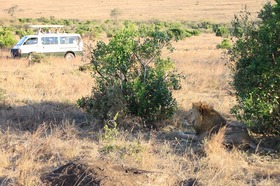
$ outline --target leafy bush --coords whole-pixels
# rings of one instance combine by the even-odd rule
[[[198,28],[208,29],[212,29],[213,27],[213,23],[212,23],[208,21],[204,21],[198,24]]]
[[[5,48],[13,46],[17,42],[13,33],[12,30],[6,27],[0,27],[0,48]]]
[[[30,54],[29,55],[28,57],[29,61],[29,65],[32,65],[36,63],[46,62],[47,61],[46,57],[47,56],[41,53],[38,53],[34,52]]]
[[[231,49],[232,47],[231,41],[227,38],[223,39],[221,43],[217,45],[217,48],[220,49]]]
[[[20,29],[15,31],[16,35],[18,35],[21,39],[23,36],[30,35],[34,34],[34,31],[30,29],[24,29],[26,30]]]
[[[102,119],[106,119],[112,117],[117,113],[124,114],[130,114],[142,117],[146,122],[153,123],[171,117],[176,109],[177,105],[175,100],[172,96],[172,90],[180,88],[179,82],[181,76],[175,71],[173,62],[168,59],[161,59],[161,52],[165,47],[172,52],[173,49],[170,43],[172,36],[168,31],[160,31],[156,29],[152,30],[145,27],[135,28],[135,24],[127,22],[124,28],[118,31],[111,39],[108,44],[99,41],[92,52],[91,63],[93,67],[94,77],[96,82],[91,96],[87,98],[82,98],[78,100],[79,106],[85,108],[90,115]]]
[[[238,104],[233,108],[233,112],[242,120],[249,125],[254,132],[274,134],[280,134],[280,104],[279,106],[280,98],[280,49],[280,26],[279,22],[280,18],[280,1],[277,0],[275,5],[266,4],[259,15],[260,21],[257,23],[250,20],[249,12],[236,17],[232,23],[233,27],[233,33],[237,40],[230,52],[231,60],[235,62],[235,68],[233,68],[233,84],[236,89],[236,92]]]
[[[223,26],[219,25],[215,25],[213,28],[214,33],[215,31],[216,36],[224,37],[228,37],[229,35],[229,30],[226,26],[222,25]]]

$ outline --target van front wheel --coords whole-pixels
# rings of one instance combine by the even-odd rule
[[[69,52],[70,53],[66,53],[65,56],[66,61],[70,61],[74,60],[75,56],[74,54]]]

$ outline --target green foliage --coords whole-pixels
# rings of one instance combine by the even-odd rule
[[[229,35],[229,29],[224,25],[215,25],[213,28],[214,33],[215,31],[216,36],[224,37],[228,37]]]
[[[17,42],[13,33],[11,29],[6,27],[0,27],[0,48],[7,48],[13,46]]]
[[[118,30],[129,21],[124,21],[116,19],[121,15],[121,11],[118,9],[113,9],[111,12],[111,16],[114,20],[105,20],[104,22],[96,20],[89,20],[67,19],[58,19],[51,15],[49,18],[44,17],[36,18],[19,18],[18,20],[22,25],[17,25],[14,29],[17,35],[21,37],[24,35],[32,34],[32,32],[26,29],[25,25],[36,24],[42,25],[47,24],[51,24],[64,25],[63,31],[70,33],[80,33],[83,37],[98,38],[101,33],[106,33],[107,37],[111,37],[115,35]],[[198,35],[201,29],[205,29],[205,27],[213,28],[214,24],[209,22],[192,24],[185,22],[165,22],[157,20],[152,20],[147,22],[139,21],[133,23],[139,27],[143,26],[147,28],[154,29],[169,30],[170,34],[175,33],[178,39],[184,39],[185,37],[189,37],[193,35]]]
[[[233,112],[238,116],[238,118],[246,122],[254,132],[274,134],[280,134],[280,97],[280,49],[280,26],[279,22],[280,18],[280,1],[277,0],[275,5],[266,4],[258,16],[261,20],[258,24],[250,20],[250,14],[247,12],[240,16],[236,16],[232,24],[233,26],[233,33],[237,38],[237,40],[230,52],[231,60],[236,62],[235,68],[233,68],[233,85],[236,89],[236,92],[238,104],[233,108]]]
[[[196,26],[199,28],[208,29],[212,29],[213,27],[213,23],[212,23],[208,21],[204,21],[200,23]]]
[[[118,129],[117,127],[117,123],[116,121],[118,117],[118,113],[117,113],[112,120],[107,121],[103,128],[104,129],[104,133],[99,136],[99,140],[101,141],[103,145],[99,150],[101,153],[106,154],[113,153],[117,153],[121,158],[127,156],[132,156],[134,157],[136,161],[142,158],[141,153],[145,151],[145,147],[139,142],[141,141],[135,141],[126,143],[118,144],[117,140],[121,138],[121,134]]]
[[[114,114],[117,112],[121,114],[130,114],[139,116],[151,123],[165,119],[170,118],[176,109],[176,102],[172,95],[172,90],[180,88],[179,84],[180,80],[180,75],[176,73],[173,62],[168,59],[161,59],[161,51],[165,48],[172,52],[173,48],[170,43],[173,36],[169,31],[161,31],[155,28],[142,26],[137,29],[135,24],[126,21],[125,27],[117,32],[111,39],[108,44],[99,41],[92,52],[91,63],[93,67],[94,77],[96,82],[92,94],[89,98],[83,98],[77,102],[81,107],[85,108],[90,115],[104,119],[109,118],[108,114]]]
[[[117,128],[117,124],[116,121],[118,116],[118,112],[114,117],[113,120],[109,120],[107,123],[106,125],[105,123],[104,129],[104,133],[101,139],[104,141],[109,142],[115,141],[118,136],[119,132]]]
[[[169,59],[163,60],[158,59],[155,63],[155,68],[151,68],[147,69],[146,77],[140,76],[133,81],[133,90],[136,94],[129,96],[129,108],[130,112],[145,119],[147,121],[157,121],[169,118],[172,116],[176,109],[177,104],[175,100],[172,96],[172,93],[169,88],[178,89],[180,88],[179,81],[178,83],[179,78],[177,74],[173,73],[173,63]],[[144,77],[147,80],[143,81]]]
[[[16,35],[18,35],[21,39],[23,36],[30,35],[34,34],[34,31],[29,29],[26,29],[22,30],[24,29],[20,29],[15,31]]]
[[[34,65],[32,64],[46,62],[47,60],[46,55],[42,54],[43,53],[38,53],[34,52],[34,53],[29,54],[28,58],[29,60],[29,65]]]
[[[83,97],[80,99],[78,99],[77,104],[82,108],[88,113],[89,118],[94,119],[92,118],[105,119],[110,119],[117,113],[118,113],[122,116],[126,111],[126,101],[123,96],[121,91],[118,86],[114,86],[106,88],[102,91],[95,88],[94,87],[92,96],[88,97]]]
[[[217,45],[217,48],[220,49],[231,49],[232,47],[232,45],[230,39],[226,38],[224,39],[223,39],[221,43]]]

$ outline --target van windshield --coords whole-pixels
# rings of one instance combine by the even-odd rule
[[[16,45],[18,46],[23,44],[27,37],[25,36],[21,38],[19,42],[18,40],[18,43]]]

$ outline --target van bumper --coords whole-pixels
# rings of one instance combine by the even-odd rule
[[[21,50],[19,49],[11,49],[11,56],[14,58],[19,57],[17,58],[22,57]]]

